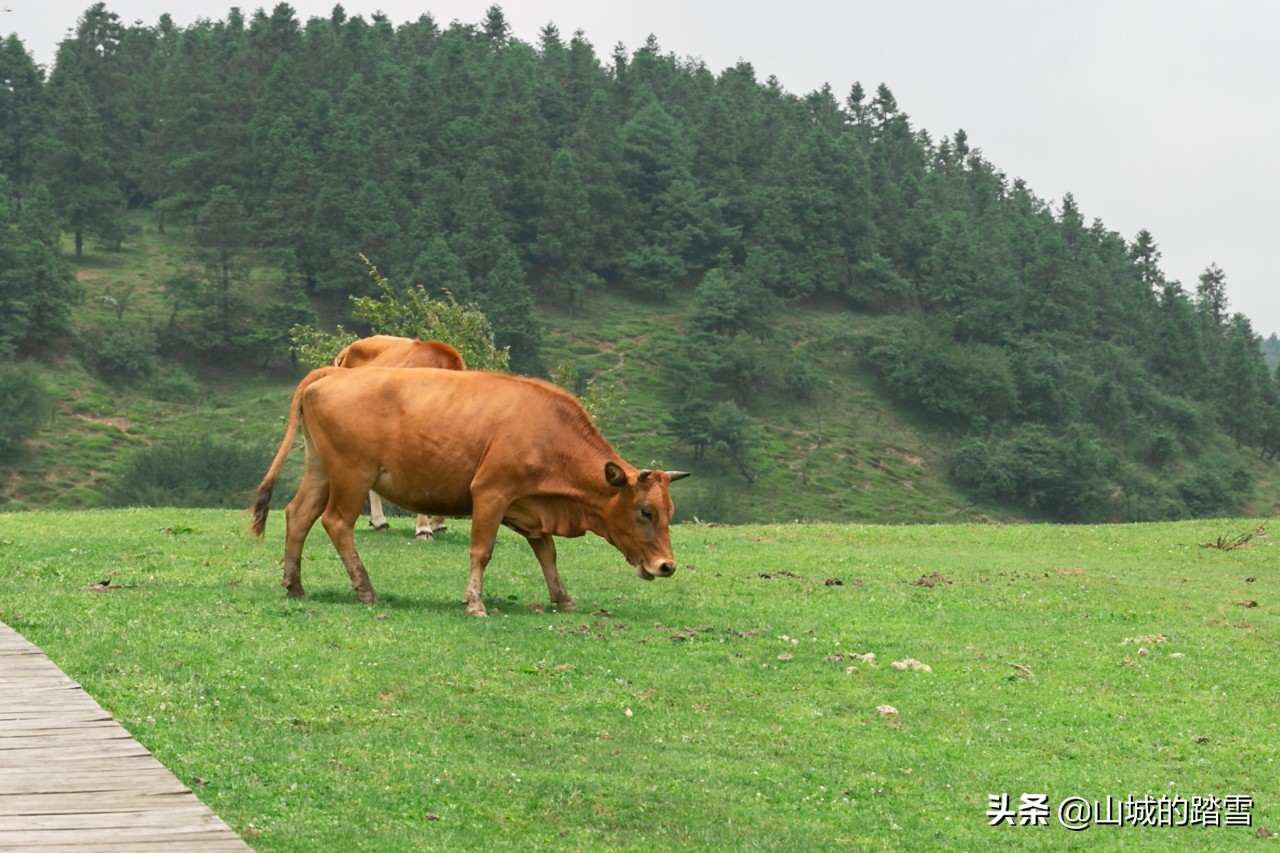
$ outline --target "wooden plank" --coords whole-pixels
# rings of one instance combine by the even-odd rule
[[[0,734],[0,743],[10,738],[17,742],[24,738],[34,737],[56,738],[60,732],[68,735],[75,734],[85,738],[103,737],[118,737],[123,730],[117,723],[108,719],[49,720],[35,718],[4,722],[5,733]]]
[[[172,853],[176,850],[197,849],[203,853],[243,852],[248,848],[238,839],[228,841],[218,838],[200,838],[198,844],[193,844],[190,839],[154,837],[116,842],[94,840],[91,846],[81,842],[59,840],[55,841],[43,834],[36,839],[7,845],[0,837],[0,851],[33,851],[37,853],[85,853],[86,849],[102,852],[117,851],[124,853],[146,853],[151,850],[157,853]]]
[[[140,744],[130,738],[107,741],[84,742],[67,745],[54,745],[32,746],[21,749],[0,749],[0,763],[11,768],[38,769],[47,764],[68,762],[73,763],[89,760],[120,761],[131,765],[155,760]]]
[[[13,726],[36,727],[57,727],[61,725],[82,725],[96,722],[118,725],[114,718],[95,703],[93,706],[78,705],[74,707],[64,707],[55,712],[40,714],[36,714],[26,710],[6,715],[0,715],[0,722],[5,723],[0,728],[0,736],[3,730]]]
[[[149,850],[242,851],[250,850],[235,833],[76,684],[21,636],[0,621],[0,771],[0,850],[63,851]]]
[[[63,846],[75,843],[80,851],[97,849],[97,839],[110,835],[110,841],[117,845],[128,841],[127,847],[133,848],[142,843],[152,844],[165,843],[174,849],[173,845],[181,845],[176,849],[189,850],[204,850],[204,841],[227,843],[231,840],[221,837],[214,827],[193,827],[187,830],[140,827],[112,827],[107,829],[89,828],[61,830],[33,829],[7,834],[0,831],[0,850],[10,849],[19,850],[43,849],[40,843],[44,840]],[[229,847],[224,849],[250,850],[243,842],[236,839],[239,843],[238,847]]]
[[[7,774],[0,777],[0,796],[39,795],[57,796],[70,793],[137,792],[140,797],[164,793],[190,793],[189,789],[163,767],[138,768],[126,775],[107,772],[93,772],[89,766],[46,771],[37,778],[32,775]]]
[[[209,810],[197,801],[195,805],[164,804],[148,809],[131,808],[114,811],[98,811],[56,814],[19,814],[5,816],[5,832],[20,832],[35,829],[61,830],[115,828],[143,834],[157,830],[168,832],[175,831],[173,817],[185,818],[182,832],[203,832],[217,820]]]
[[[22,794],[0,795],[0,816],[24,815],[83,814],[130,810],[138,807],[139,795],[129,790],[77,792],[60,792],[49,794]],[[144,792],[140,795],[148,805],[163,805],[166,797],[181,797],[188,791],[184,788],[172,788],[164,791]]]

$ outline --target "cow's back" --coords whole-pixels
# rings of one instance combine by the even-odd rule
[[[453,370],[465,370],[465,362],[455,347],[441,341],[423,341],[410,338],[384,335],[375,335],[355,341],[339,353],[334,362],[335,366],[349,368],[379,367],[434,368]]]

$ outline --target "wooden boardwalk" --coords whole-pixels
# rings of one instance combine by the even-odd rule
[[[248,845],[133,738],[78,685],[53,664],[40,650],[0,621],[0,850],[20,850],[44,853],[61,850],[89,853],[100,850],[249,851]]]

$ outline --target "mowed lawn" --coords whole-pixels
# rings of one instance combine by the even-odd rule
[[[468,524],[457,520],[439,542],[415,542],[410,518],[394,518],[391,532],[358,531],[357,542],[382,602],[361,606],[319,525],[303,558],[308,601],[287,601],[279,585],[284,513],[273,511],[262,543],[246,537],[246,516],[231,511],[149,510],[0,514],[0,618],[40,646],[254,847],[261,850],[554,849],[958,849],[1090,847],[1236,850],[1280,834],[1280,548],[1263,534],[1234,551],[1201,546],[1252,531],[1257,519],[1122,526],[681,525],[672,530],[679,572],[646,584],[600,539],[560,540],[560,572],[579,610],[551,613],[538,566],[523,539],[503,531],[486,577],[488,620],[464,616]]]

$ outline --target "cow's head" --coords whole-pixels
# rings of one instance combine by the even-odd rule
[[[676,569],[668,530],[674,507],[668,491],[670,483],[689,475],[685,472],[644,469],[630,476],[623,467],[614,461],[608,461],[604,469],[605,480],[617,493],[608,501],[605,513],[606,539],[622,552],[629,564],[635,567],[638,576],[644,580],[671,576]]]

